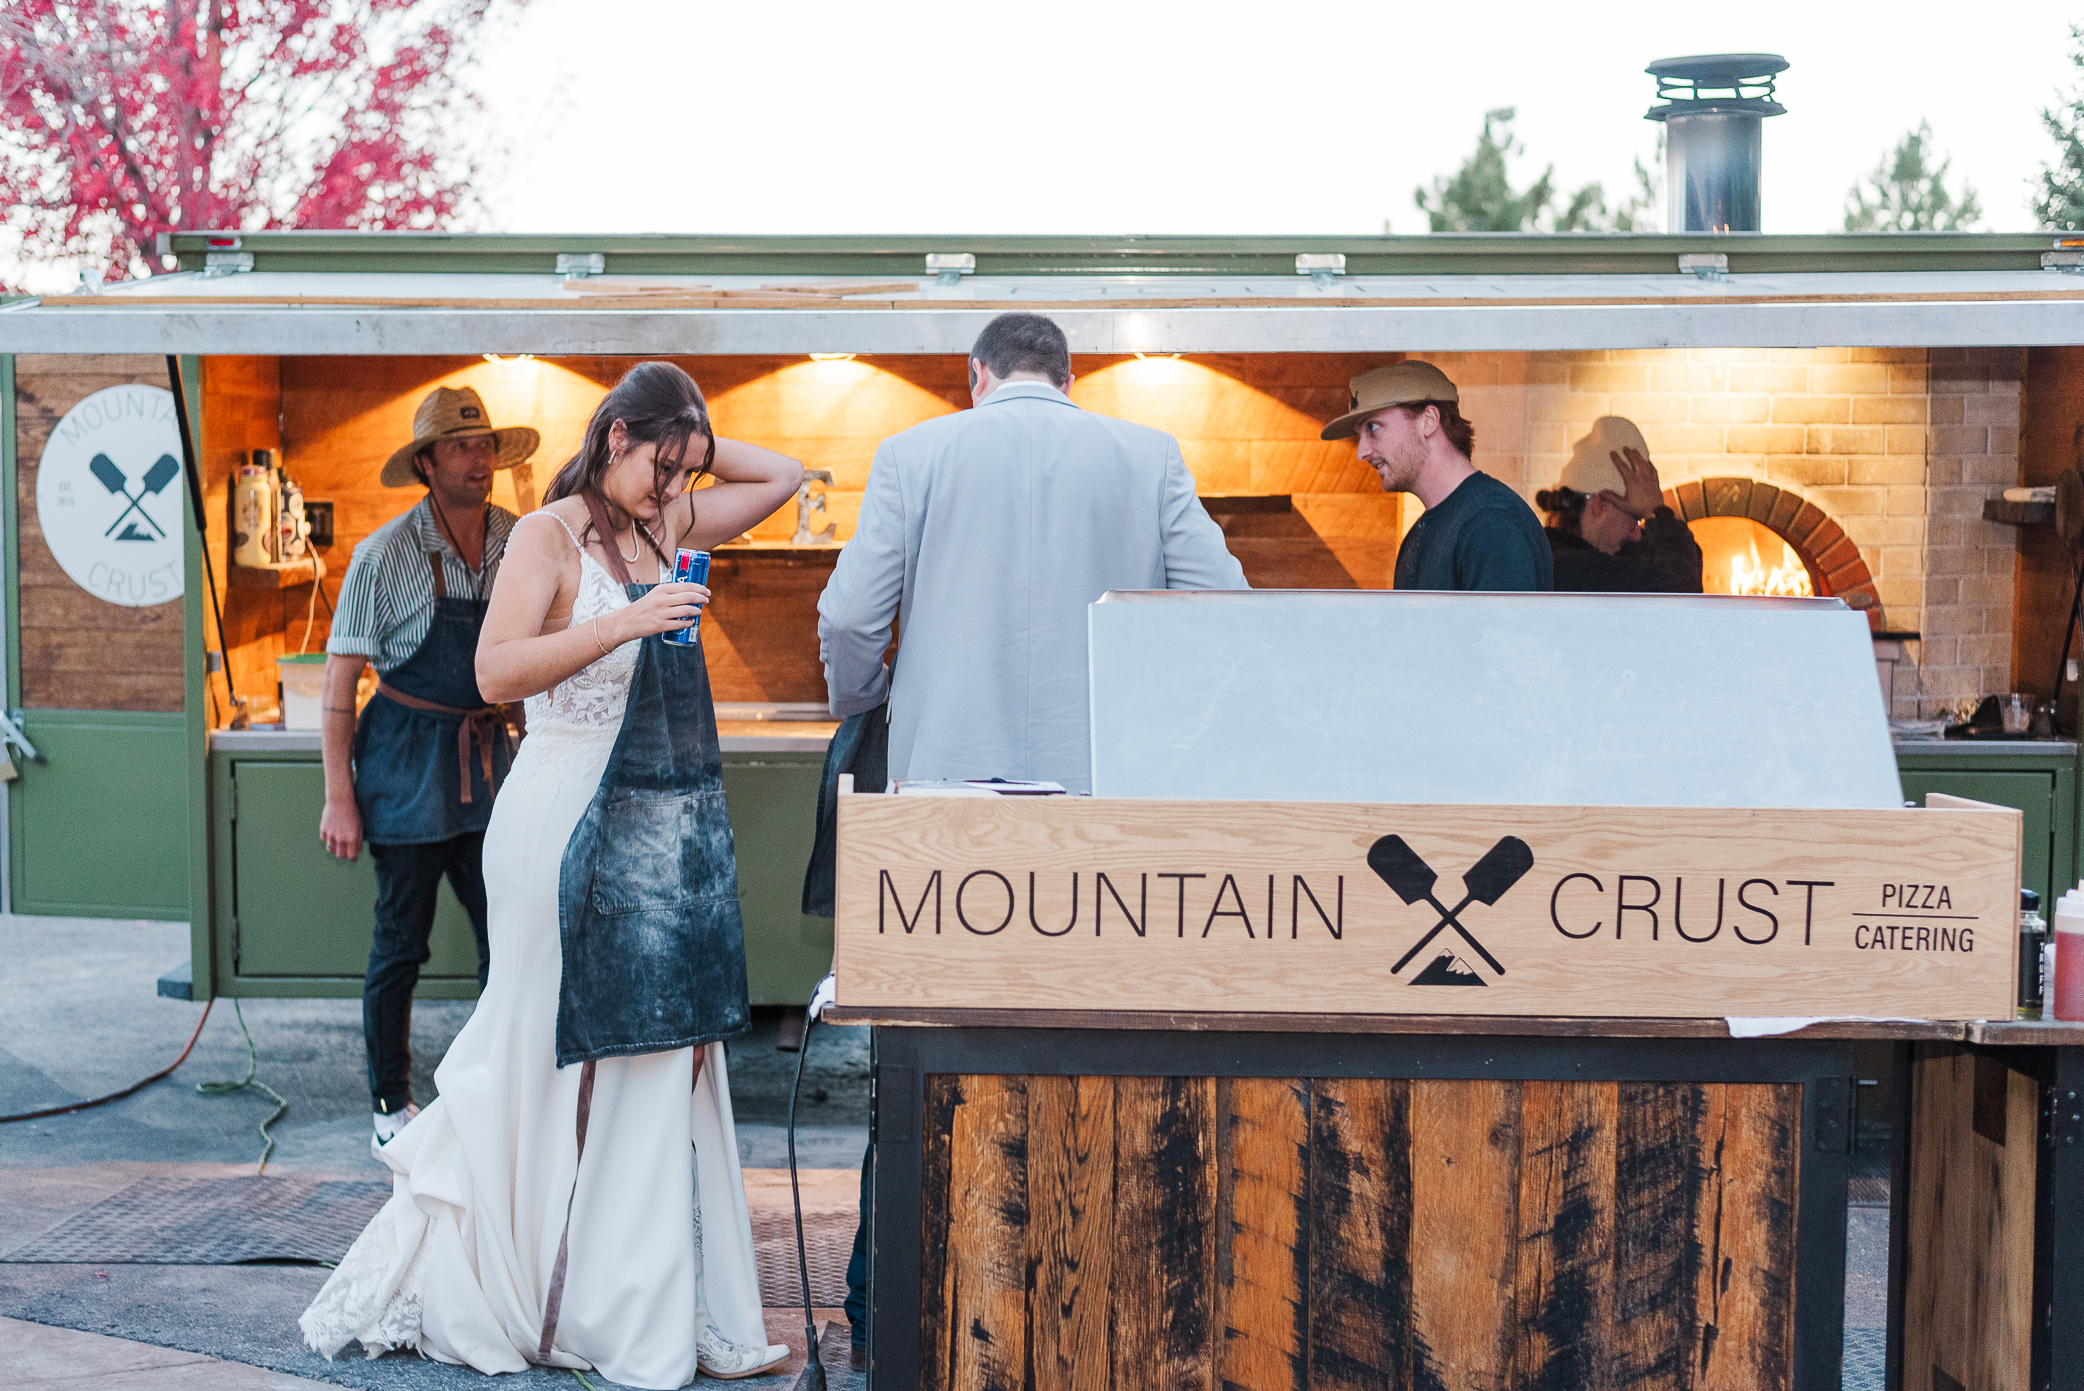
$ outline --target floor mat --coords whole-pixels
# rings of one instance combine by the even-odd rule
[[[223,1265],[271,1262],[336,1263],[390,1195],[389,1180],[320,1180],[279,1177],[238,1177],[207,1180],[148,1178],[79,1213],[6,1258],[13,1263]],[[763,1304],[774,1308],[801,1304],[793,1216],[788,1210],[755,1209],[750,1215]],[[845,1274],[857,1223],[852,1213],[810,1212],[803,1219],[813,1302],[818,1307],[839,1307],[847,1296]]]
[[[7,1257],[14,1263],[65,1263],[226,1265],[269,1261],[336,1262],[391,1193],[388,1180],[320,1180],[289,1178],[235,1177],[199,1181],[179,1178],[146,1178],[78,1214]]]

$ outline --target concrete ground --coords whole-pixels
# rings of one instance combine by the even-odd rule
[[[169,1391],[347,1386],[377,1391],[484,1391],[478,1374],[407,1356],[325,1362],[303,1348],[294,1321],[325,1279],[325,1269],[305,1266],[48,1265],[8,1261],[8,1254],[145,1176],[210,1178],[253,1173],[264,1144],[257,1128],[277,1103],[252,1089],[218,1097],[198,1094],[196,1082],[243,1077],[249,1060],[237,1016],[242,1011],[259,1057],[257,1076],[290,1104],[271,1130],[277,1145],[267,1172],[316,1178],[381,1178],[387,1171],[372,1158],[358,1000],[260,1000],[215,1006],[188,1062],[171,1078],[111,1106],[41,1121],[0,1125],[0,1384],[39,1391]],[[187,957],[186,925],[0,916],[0,1116],[109,1093],[169,1063],[194,1029],[203,1005],[158,998],[155,979]],[[814,1031],[800,1112],[798,1162],[808,1170],[807,1210],[852,1211],[867,1119],[867,1031],[824,1027]],[[787,1204],[783,1126],[796,1055],[777,1052],[773,1015],[731,1046],[732,1093],[752,1205]],[[1848,1230],[1846,1378],[1848,1391],[1879,1388],[1886,1303],[1887,1207],[1854,1208]],[[472,1009],[467,1002],[420,1002],[414,1014],[415,1095],[433,1097],[432,1070]],[[797,1354],[780,1376],[742,1382],[748,1388],[789,1386],[804,1347],[801,1310],[769,1309],[769,1336]],[[845,1369],[847,1335],[840,1310],[819,1309],[820,1324],[835,1323],[825,1358],[835,1389],[860,1385]],[[501,1386],[579,1388],[571,1374],[538,1369],[501,1380]],[[1878,1168],[1879,1152],[1862,1154],[1863,1169]]]
[[[477,1374],[408,1356],[326,1362],[304,1349],[294,1321],[327,1276],[325,1268],[275,1265],[65,1265],[10,1262],[8,1254],[144,1177],[213,1178],[253,1174],[265,1145],[258,1128],[277,1103],[256,1089],[209,1097],[195,1084],[244,1077],[249,1063],[241,1013],[258,1057],[256,1077],[289,1103],[273,1126],[269,1176],[370,1179],[389,1174],[372,1156],[359,1000],[255,1000],[215,1005],[188,1061],[170,1078],[105,1108],[0,1126],[0,1384],[98,1391],[137,1388],[351,1386],[390,1391],[486,1386]],[[194,1030],[203,1005],[157,997],[156,978],[188,957],[186,925],[0,916],[0,1115],[77,1102],[116,1090],[171,1063]],[[853,1212],[867,1119],[866,1031],[818,1028],[806,1066],[797,1141],[807,1212]],[[779,1019],[769,1014],[731,1048],[729,1065],[749,1202],[756,1207],[787,1207],[785,1116],[796,1057],[773,1047]],[[473,1008],[469,1002],[420,1001],[413,1012],[414,1088],[421,1101],[435,1096],[431,1072]],[[802,1362],[802,1310],[769,1310],[769,1337],[797,1354],[780,1375],[741,1382],[746,1388],[788,1386]],[[825,1357],[835,1387],[851,1385],[843,1312],[821,1308],[818,1319],[839,1324]],[[538,1369],[500,1383],[579,1389],[572,1374]]]

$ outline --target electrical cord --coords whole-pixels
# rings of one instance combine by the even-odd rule
[[[131,1096],[151,1084],[169,1076],[186,1060],[196,1043],[214,1005],[214,998],[208,1002],[191,1036],[177,1058],[165,1068],[119,1091],[91,1100],[17,1114],[0,1116],[0,1124],[61,1116],[101,1106]]]
[[[277,1103],[275,1110],[259,1124],[258,1129],[265,1146],[257,1163],[256,1176],[264,1176],[266,1164],[276,1146],[268,1128],[287,1111],[288,1102],[266,1084],[256,1080],[257,1064],[257,1049],[243,1020],[243,1013],[238,1000],[234,997],[234,1007],[249,1054],[249,1065],[246,1075],[236,1081],[229,1080],[199,1083],[196,1087],[198,1093],[208,1096],[224,1096],[251,1087],[264,1093]]]
[[[827,1381],[821,1359],[807,1269],[807,1253],[797,1172],[796,1141],[796,1108],[812,1032],[816,1022],[815,1001],[806,1012],[804,1035],[798,1050],[798,1061],[789,1104],[787,1133],[789,1165],[800,1280],[802,1288],[807,1346],[806,1365],[796,1381],[793,1391],[826,1391]]]

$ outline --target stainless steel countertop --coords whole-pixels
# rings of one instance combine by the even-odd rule
[[[2037,756],[2076,757],[2079,745],[2073,741],[2044,741],[1912,739],[1897,739],[1892,741],[1896,755],[1976,757]]]
[[[806,753],[823,755],[839,725],[835,722],[747,720],[718,720],[720,749],[725,753]],[[312,730],[218,730],[209,735],[210,750],[231,753],[320,753],[322,735]]]

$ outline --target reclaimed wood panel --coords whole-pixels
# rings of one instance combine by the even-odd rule
[[[2040,1134],[2039,1089],[2033,1079],[2006,1066],[2001,1057],[1948,1044],[1914,1045],[1911,1086],[1912,1146],[1907,1196],[1912,1244],[1906,1256],[1904,1363],[1906,1384],[1956,1384],[1968,1391],[2008,1391],[2030,1380],[2033,1300],[2033,1231]]]
[[[54,427],[73,406],[94,392],[125,384],[169,388],[165,358],[139,355],[18,355],[15,359],[17,534],[21,698],[29,708],[179,712],[185,704],[182,602],[135,608],[106,602],[83,591],[65,573],[43,540],[36,503],[37,466]]]
[[[1270,803],[1068,798],[941,799],[851,796],[840,799],[836,944],[840,1001],[851,1007],[993,1008],[1014,997],[1027,1009],[1435,1014],[1502,1016],[1854,1015],[1932,1019],[1999,1018],[2013,1005],[2019,813],[2005,809],[1943,808],[1850,810]],[[1052,903],[1078,878],[1081,894],[1095,892],[1102,872],[1135,902],[1139,883],[1150,888],[1149,920],[1136,928],[1111,915],[1106,929],[1051,937],[1033,926],[1017,895],[1030,883]],[[1447,905],[1463,893],[1455,878],[1511,837],[1522,842],[1532,862],[1494,905],[1464,904],[1458,920],[1489,957],[1442,928]],[[1368,862],[1379,837],[1399,826],[1440,877],[1443,904],[1405,903]],[[1877,922],[1912,923],[1886,906],[1909,879],[1929,887],[1935,905],[1902,909],[1953,914],[1881,937]],[[1677,931],[1670,907],[1683,888],[1690,903],[1726,893],[1727,913]],[[901,924],[890,904],[907,912],[926,895],[927,918]],[[1002,887],[1017,898],[1004,924],[996,909]],[[1458,971],[1440,966],[1442,950],[1462,955]],[[1484,988],[1413,989],[1419,980]],[[1431,955],[1404,959],[1431,936]]]
[[[1219,1155],[1229,1181],[1224,1185],[1222,1230],[1229,1235],[1216,1293],[1221,1311],[1222,1385],[1242,1391],[1299,1391],[1308,1384],[1310,1231],[1304,1220],[1311,1207],[1310,1084],[1289,1079],[1226,1078],[1219,1091],[1226,1108]]]
[[[945,1385],[953,1391],[1008,1391],[1025,1386],[1028,1366],[1027,1330],[1026,1229],[1028,1217],[1027,1139],[1027,1078],[979,1076],[962,1078],[960,1102],[952,1108],[949,1142],[949,1234],[944,1268],[942,1303],[947,1321]]]
[[[1028,1268],[1033,1272],[1031,1347],[1034,1391],[1108,1391],[1112,1384],[1113,1261],[1115,1248],[1116,1100],[1113,1078],[1046,1076],[1029,1079],[1030,1120],[1027,1144],[1029,1188]]]
[[[1801,1086],[1372,1079],[929,1076],[926,1083],[921,1386],[1319,1391],[1395,1387],[1576,1391],[1580,1388],[1781,1388],[1791,1385]]]
[[[1714,1157],[1707,1192],[1694,1214],[1694,1239],[1704,1253],[1696,1291],[1702,1331],[1696,1386],[1706,1391],[1745,1391],[1790,1385],[1793,1365],[1794,1259],[1792,1244],[1760,1243],[1750,1238],[1756,1233],[1794,1230],[1801,1150],[1800,1087],[1732,1084],[1707,1090],[1705,1155]]]
[[[1213,1309],[1218,1247],[1215,1081],[1211,1078],[1116,1078],[1117,1172],[1138,1176],[1134,1183],[1116,1183],[1113,1346],[1115,1386],[1121,1391],[1215,1391],[1218,1348]]]
[[[1402,1080],[1316,1079],[1311,1088],[1309,1331],[1308,1387],[1322,1391],[1440,1384],[1432,1352],[1410,1336],[1414,1273],[1412,1261],[1411,1084]]]
[[[1520,1084],[1516,1082],[1414,1081],[1410,1084],[1412,1345],[1426,1348],[1432,1368],[1446,1387],[1503,1388],[1509,1383],[1515,1341]]]
[[[1615,1262],[1618,1083],[1521,1082],[1520,1159],[1517,1196],[1518,1246],[1513,1302],[1515,1347],[1512,1385],[1532,1391],[1618,1391],[1623,1385],[1610,1352],[1617,1340]]]

